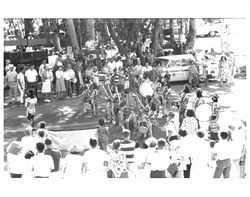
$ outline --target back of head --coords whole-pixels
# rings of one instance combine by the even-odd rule
[[[31,98],[34,98],[34,92],[31,88],[30,90],[29,88],[27,96]]]
[[[183,137],[187,136],[187,131],[185,129],[181,128],[179,130],[179,134],[182,138]]]
[[[40,127],[41,129],[45,129],[46,125],[47,124],[43,121],[44,122],[40,122]]]
[[[188,85],[189,84],[185,84],[183,91],[185,93],[190,93],[190,89]]]
[[[129,138],[130,136],[130,131],[126,129],[125,129],[122,134],[125,139]]]
[[[91,148],[95,148],[97,145],[97,141],[98,140],[94,139],[91,138],[89,142],[91,147]]]
[[[46,138],[45,143],[45,145],[49,146],[52,145],[53,142],[51,138]]]
[[[159,149],[161,149],[165,147],[166,145],[166,141],[163,139],[159,139],[157,144]]]
[[[41,128],[38,132],[38,136],[42,138],[45,137],[45,131],[42,129]]]
[[[228,138],[228,132],[221,132],[220,135],[221,139],[225,140],[226,139]]]
[[[104,126],[105,122],[104,119],[100,119],[99,118],[98,123],[100,126]]]
[[[42,142],[39,142],[36,144],[36,148],[39,153],[42,153],[44,151],[45,147],[45,146]]]
[[[30,159],[36,154],[32,153],[34,152],[30,150],[26,152],[24,156],[25,159]]]
[[[140,142],[138,141],[136,141],[135,146],[135,148],[139,148],[140,146]]]
[[[113,149],[114,150],[118,150],[120,147],[120,140],[115,140],[112,145]]]
[[[203,138],[204,137],[204,133],[200,131],[196,133],[199,138]]]
[[[194,117],[195,113],[194,110],[190,109],[188,109],[186,113],[186,116],[189,117]]]

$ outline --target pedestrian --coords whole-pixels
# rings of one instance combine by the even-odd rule
[[[63,67],[62,66],[58,66],[58,69],[55,74],[56,74],[56,91],[58,94],[58,100],[63,99],[63,92],[65,92],[66,91],[64,77]]]
[[[82,177],[83,173],[83,161],[84,163],[83,157],[81,154],[82,150],[81,149],[78,145],[75,144],[71,146],[68,151],[69,152],[66,156],[64,160],[62,170],[63,178],[78,178]]]
[[[120,148],[120,140],[114,140],[114,142],[112,144],[112,151],[109,155],[109,168],[110,170],[108,172],[110,178],[128,178],[128,164],[125,155],[121,153]]]
[[[85,172],[84,175],[87,178],[94,178],[98,179],[107,178],[107,174],[109,157],[105,151],[99,149],[97,145],[98,143],[96,139],[90,139],[90,150],[86,151],[83,158],[84,158],[83,171]]]
[[[123,136],[123,140],[121,142],[120,151],[125,155],[128,162],[128,168],[131,173],[135,175],[135,162],[134,158],[135,142],[131,140],[130,139],[130,131],[128,129],[124,129],[122,134]]]
[[[171,138],[178,135],[178,127],[179,129],[178,124],[177,126],[175,120],[174,122],[175,116],[174,112],[172,112],[170,111],[167,117],[167,121],[164,127],[165,129],[166,135],[166,139],[169,140],[171,139],[169,138]]]
[[[104,119],[99,119],[98,122],[99,126],[98,124],[97,134],[98,132],[98,142],[100,143],[98,143],[100,147],[101,150],[107,151],[107,146],[109,143],[109,135],[110,135],[108,130],[109,129],[105,127],[105,124]]]
[[[223,87],[223,83],[228,83],[229,79],[229,66],[225,55],[222,55],[219,64],[218,68],[219,66],[219,72],[220,86]]]
[[[31,88],[28,92],[28,93],[27,97],[25,101],[26,113],[29,126],[30,124],[33,128],[34,126],[34,121],[36,110],[35,106],[37,103],[37,99],[34,94],[34,92]]]
[[[210,61],[208,57],[209,56],[204,56],[204,59],[202,64],[203,72],[203,76],[204,82],[206,87],[208,87],[208,70],[211,66]]]
[[[20,70],[19,74],[17,75],[18,89],[20,93],[20,99],[19,97],[20,105],[22,105],[24,104],[24,100],[25,86],[25,79],[24,75],[25,71],[25,67],[21,67]]]
[[[9,103],[10,105],[13,101],[13,98],[16,103],[17,101],[17,90],[18,86],[17,81],[17,74],[15,70],[14,72],[14,67],[11,63],[9,66],[9,69],[5,77],[5,80],[10,89],[9,90]]]
[[[180,103],[179,117],[179,121],[181,125],[182,123],[182,122],[185,117],[186,110],[189,98],[190,89],[188,85],[189,84],[185,84],[184,88],[182,92]]]
[[[218,133],[220,129],[220,125],[219,127],[217,116],[211,116],[209,123],[208,132],[209,130],[209,139],[213,141],[219,141],[219,137]]]
[[[188,109],[186,113],[186,116],[183,121],[181,125],[181,129],[182,128],[186,130],[188,135],[192,135],[197,133],[196,132],[198,131],[198,122],[196,118],[195,119],[195,114],[194,110],[190,109]]]
[[[39,72],[38,70],[39,75],[41,78],[42,80],[43,76],[43,72],[45,71],[45,67],[48,66],[49,66],[46,62],[46,60],[43,60],[41,65],[39,67]]]
[[[42,73],[42,93],[46,94],[45,95],[45,102],[51,102],[51,90],[53,78],[53,74],[51,70],[48,66],[47,64],[45,67],[44,65],[44,71]]]
[[[60,161],[62,157],[61,151],[60,150],[55,148],[54,146],[53,148],[53,142],[51,138],[46,138],[45,143],[46,148],[45,149],[44,154],[46,155],[50,155],[52,157],[54,164],[54,169],[51,170],[51,172],[58,172],[60,169]]]
[[[212,115],[210,116],[216,116],[217,121],[219,118],[219,112],[221,108],[219,102],[219,97],[216,93],[216,95],[212,96],[212,102],[211,106],[212,104],[211,112],[212,110]]]
[[[223,178],[228,178],[230,177],[231,165],[231,159],[232,147],[232,143],[227,141],[228,135],[228,133],[226,132],[221,132],[220,134],[221,140],[217,143],[216,143],[213,151],[216,155],[216,167],[213,178],[220,178],[223,173]]]
[[[38,74],[36,70],[34,65],[31,65],[29,69],[25,72],[25,76],[27,84],[27,89],[30,90],[28,89],[33,89],[34,91],[35,96],[38,98],[37,90]]]
[[[7,163],[8,171],[9,173],[11,178],[22,178],[23,171],[24,165],[24,158],[22,152],[22,147],[21,143],[17,141],[12,141],[8,146],[6,150],[7,154]]]
[[[91,97],[92,111],[92,115],[95,117],[97,117],[97,113],[98,99],[98,87],[96,83],[93,83],[92,86]]]
[[[33,170],[33,174],[34,178],[49,178],[51,175],[51,170],[55,169],[54,168],[54,164],[53,160],[51,156],[47,155],[44,154],[45,146],[43,143],[39,142],[36,145],[37,152],[36,156],[32,157],[31,160]]]
[[[199,73],[196,66],[195,67],[195,62],[192,60],[190,60],[189,73],[189,77],[188,81],[192,88],[196,88],[199,82],[198,79],[199,81]]]
[[[73,95],[72,88],[72,84],[75,78],[75,73],[73,69],[72,70],[71,65],[72,64],[68,63],[66,69],[65,73],[64,71],[64,75],[66,90],[66,96],[72,98],[72,93]]]
[[[166,150],[166,143],[167,143],[165,139],[159,139],[157,143],[157,149],[149,154],[147,160],[147,162],[150,166],[150,178],[166,178],[166,172],[171,162],[171,155],[169,150]]]

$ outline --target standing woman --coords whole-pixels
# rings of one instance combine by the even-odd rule
[[[220,61],[219,64],[219,74],[220,82],[220,86],[223,87],[223,82],[227,82],[228,80],[229,70],[229,66],[227,62],[226,56],[222,56]]]
[[[92,84],[93,88],[93,89],[91,93],[91,99],[93,116],[97,117],[95,116],[97,116],[97,112],[98,98],[97,99],[98,95],[98,87],[96,83],[94,83]]]
[[[58,69],[55,74],[56,76],[56,92],[58,93],[58,97],[59,101],[61,99],[63,99],[63,95],[62,95],[64,91],[66,91],[64,79],[64,75],[63,68],[62,66],[58,66]]]
[[[31,88],[28,92],[28,96],[25,101],[26,112],[27,116],[28,124],[32,126],[33,128],[34,126],[34,119],[36,111],[35,106],[37,103],[37,99],[34,94],[34,92]]]
[[[189,100],[188,95],[190,92],[190,90],[187,84],[184,87],[183,92],[181,96],[180,106],[179,117],[179,121],[181,125],[182,123],[182,122],[185,116],[185,112],[187,107],[188,101]]]
[[[46,94],[45,95],[45,102],[51,102],[51,89],[53,78],[53,74],[51,70],[47,65],[44,67],[44,71],[42,73],[42,93]]]

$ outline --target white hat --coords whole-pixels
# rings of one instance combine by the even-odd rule
[[[152,137],[149,138],[145,140],[145,144],[150,147],[150,144],[154,143],[157,144],[158,142],[156,138]]]

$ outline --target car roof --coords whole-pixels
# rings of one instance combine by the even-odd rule
[[[190,54],[187,54],[183,55],[175,55],[165,56],[159,57],[156,59],[163,60],[176,60],[185,58],[186,59],[191,59],[193,56]]]

